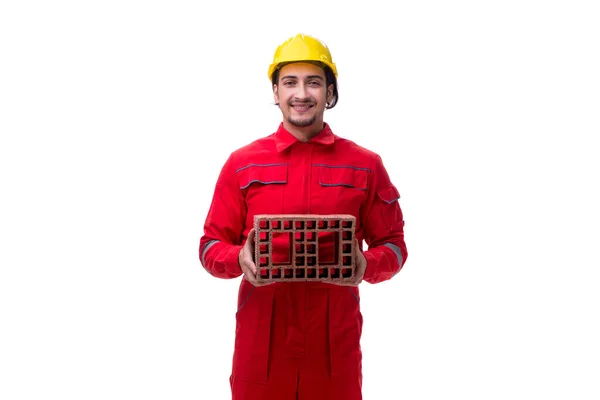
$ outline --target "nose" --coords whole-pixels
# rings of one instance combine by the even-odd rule
[[[308,98],[308,94],[306,86],[304,83],[299,83],[297,86],[297,92],[295,93],[295,97],[301,100],[307,99]]]

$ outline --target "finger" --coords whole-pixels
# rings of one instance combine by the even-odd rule
[[[257,273],[257,268],[255,264],[250,257],[251,256],[247,256],[244,260],[244,265],[255,277]]]
[[[248,248],[249,256],[249,266],[255,275],[257,273],[257,269],[255,263],[254,264],[255,250],[255,230],[253,227],[249,232],[247,237],[246,246],[247,250]]]
[[[256,267],[253,263],[248,263],[245,271],[244,274],[247,280],[255,286],[264,286],[271,283],[274,283],[269,280],[265,281],[266,280],[259,280],[257,277],[257,273],[252,270],[257,268]]]
[[[248,265],[249,267],[252,271],[255,276],[258,272],[258,270],[253,258],[253,252],[251,252],[247,261],[248,261]]]
[[[252,249],[254,248],[255,233],[255,229],[253,227],[249,232],[247,238],[246,244]]]
[[[250,275],[251,277],[247,280],[256,287],[265,286],[275,282],[269,281],[263,281],[259,280],[254,276]]]
[[[246,270],[245,275],[246,278],[252,285],[257,286],[258,284],[257,280],[255,276],[250,270]]]
[[[359,245],[358,239],[355,236],[354,241],[354,248],[355,254],[359,254],[361,251]]]

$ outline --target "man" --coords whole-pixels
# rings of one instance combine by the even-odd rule
[[[324,119],[324,111],[335,106],[338,99],[337,70],[327,46],[315,38],[300,33],[280,45],[268,70],[275,101],[284,117],[276,132],[231,153],[218,178],[212,203],[206,219],[199,249],[201,263],[208,272],[217,278],[234,278],[243,275],[239,291],[233,366],[230,380],[233,400],[362,400],[362,356],[360,342],[362,327],[358,286],[362,279],[372,284],[388,280],[401,270],[407,256],[398,191],[391,181],[378,155],[334,134]],[[267,284],[256,276],[257,270],[254,261],[254,217],[258,214],[350,214],[356,217],[356,272],[353,280],[342,284],[327,282],[279,282]],[[369,249],[362,252],[363,240]]]

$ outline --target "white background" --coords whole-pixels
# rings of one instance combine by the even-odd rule
[[[315,35],[329,45],[339,70],[340,103],[325,115],[335,132],[379,153],[402,195],[409,258],[402,272],[392,280],[378,285],[361,284],[364,321],[364,396],[365,400],[600,399],[599,193],[600,16],[592,1],[404,1],[328,2],[71,1],[6,1],[0,7],[0,399],[35,399],[228,399],[238,280],[219,280],[203,271],[196,250],[218,172],[231,150],[274,131],[282,118],[274,104],[266,71],[277,45],[299,32]]]

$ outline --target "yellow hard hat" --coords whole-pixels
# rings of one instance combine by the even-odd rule
[[[287,40],[276,49],[272,63],[269,67],[268,72],[268,76],[271,81],[274,71],[282,64],[291,62],[310,61],[317,61],[329,66],[337,79],[337,71],[336,66],[333,62],[329,49],[323,42],[313,37],[302,34],[299,34]]]

